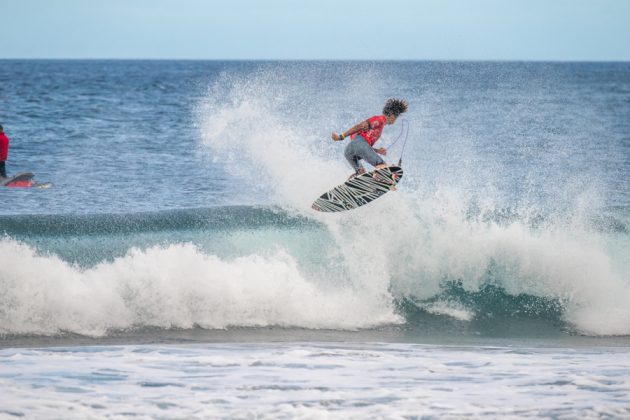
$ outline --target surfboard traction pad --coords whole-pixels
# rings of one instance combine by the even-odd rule
[[[323,194],[312,204],[312,208],[317,211],[324,212],[337,212],[355,209],[372,201],[393,189],[403,176],[403,169],[397,166],[390,166],[390,167],[369,172],[353,178]]]

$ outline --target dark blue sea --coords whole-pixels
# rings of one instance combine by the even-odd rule
[[[11,141],[7,172],[34,172],[36,181],[53,183],[51,189],[0,188],[0,417],[294,418],[625,417],[630,416],[630,137],[630,63],[283,61],[132,61],[0,60],[0,122]],[[357,210],[336,214],[313,212],[311,202],[353,172],[342,155],[346,142],[333,142],[329,136],[379,113],[389,97],[407,98],[410,110],[385,130],[377,146],[388,147],[387,162],[402,160],[404,176],[397,190]]]

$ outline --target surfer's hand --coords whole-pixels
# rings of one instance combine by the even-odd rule
[[[387,154],[387,150],[384,148],[378,148],[380,149],[375,149],[375,152],[382,155],[386,155]]]
[[[343,140],[337,133],[333,132],[331,138],[335,141],[339,141]]]

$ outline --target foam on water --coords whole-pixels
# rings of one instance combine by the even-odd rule
[[[150,248],[143,251],[132,248],[126,256],[86,269],[76,267],[53,256],[37,256],[33,249],[12,240],[4,239],[0,241],[0,252],[7,260],[0,268],[0,295],[4,296],[0,318],[0,332],[12,334],[52,334],[67,332],[99,336],[113,330],[147,326],[185,328],[196,326],[207,328],[225,328],[231,326],[295,326],[309,328],[354,329],[400,322],[400,318],[394,314],[391,302],[379,301],[352,287],[324,287],[301,272],[291,255],[282,251],[267,256],[253,255],[226,260],[200,252],[195,246],[184,244]]]
[[[418,415],[455,418],[491,416],[504,418],[541,417],[561,418],[608,417],[621,418],[629,416],[630,374],[627,349],[554,349],[514,347],[457,347],[422,345],[362,343],[350,344],[262,344],[258,343],[190,346],[122,346],[0,350],[0,390],[3,396],[0,414],[15,416],[69,418],[133,416],[137,417],[254,418],[410,418]]]

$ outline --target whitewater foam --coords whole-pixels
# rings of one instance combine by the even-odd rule
[[[401,322],[387,301],[376,300],[361,291],[345,287],[323,288],[301,271],[292,256],[283,250],[269,256],[253,255],[227,260],[205,254],[191,244],[176,244],[144,250],[132,249],[125,256],[89,269],[82,269],[67,263],[52,255],[39,255],[29,246],[4,238],[0,243],[0,253],[5,261],[0,268],[0,294],[3,298],[0,314],[0,332],[7,334],[52,334],[68,332],[97,336],[106,335],[109,331],[144,326],[167,328],[190,328],[197,325],[206,328],[226,328],[230,326],[271,326],[341,329],[354,329]]]
[[[498,347],[457,347],[409,344],[347,343],[231,343],[179,346],[114,346],[0,350],[0,363],[3,367],[0,386],[3,397],[0,416],[49,417],[61,418],[114,417],[160,418],[165,417],[216,418],[413,418],[419,415],[452,418],[602,418],[627,418],[630,387],[627,348],[602,348],[596,349],[531,348],[520,346]]]

